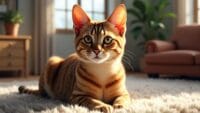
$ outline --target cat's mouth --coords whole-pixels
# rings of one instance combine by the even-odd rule
[[[104,57],[96,55],[97,56],[95,56],[92,58],[90,58],[91,61],[95,63],[104,63],[107,59],[108,61],[109,55],[104,56]]]
[[[94,59],[102,59],[98,56],[95,56]]]
[[[97,55],[98,56],[93,57],[92,59],[96,61],[103,59],[103,58]]]

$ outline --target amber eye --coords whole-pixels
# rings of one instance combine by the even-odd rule
[[[104,44],[108,44],[112,43],[113,39],[111,36],[106,36],[103,41]]]
[[[89,44],[93,43],[92,42],[92,37],[88,35],[87,34],[84,38],[84,43]]]

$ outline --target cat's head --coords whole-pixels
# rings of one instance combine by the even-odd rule
[[[75,40],[75,45],[76,53],[80,56],[81,60],[86,61],[84,62],[99,63],[109,62],[117,60],[121,60],[121,59],[123,55],[126,41],[125,37],[126,27],[126,23],[127,17],[125,5],[121,4],[113,11],[113,12],[110,17],[108,17],[105,21],[99,22],[92,21],[90,18],[82,8],[78,5],[74,5],[72,12],[72,16],[73,20],[75,35],[76,35]]]

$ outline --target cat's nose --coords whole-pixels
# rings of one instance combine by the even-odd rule
[[[93,50],[96,55],[98,55],[100,52],[100,50]]]

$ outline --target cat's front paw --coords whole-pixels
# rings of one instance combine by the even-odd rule
[[[113,103],[113,107],[116,109],[127,108],[129,106],[130,102],[130,96],[127,94],[117,97]]]
[[[112,113],[113,111],[113,107],[111,105],[107,105],[105,104],[103,105],[99,105],[94,108],[96,110],[100,111],[104,113]]]

